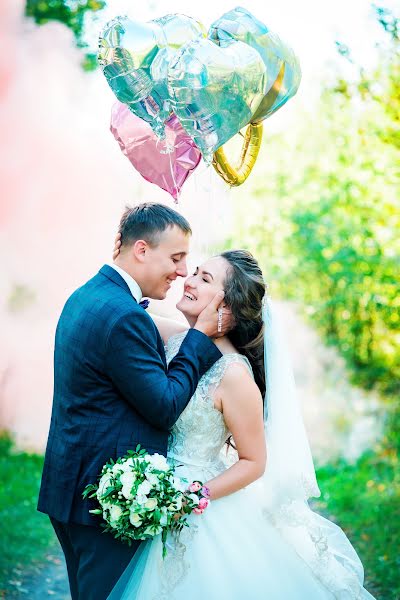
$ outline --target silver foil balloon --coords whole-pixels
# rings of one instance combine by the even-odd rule
[[[117,17],[106,25],[99,36],[99,44],[98,61],[109,84],[119,101],[127,104],[130,110],[139,117],[150,123],[153,129],[162,138],[164,134],[164,122],[170,114],[170,104],[167,85],[167,71],[172,58],[182,46],[195,39],[206,35],[204,28],[198,21],[184,15],[173,14],[144,23],[133,21],[125,16]]]
[[[172,109],[200,149],[206,162],[210,162],[214,151],[227,141],[250,121],[264,97],[266,70],[265,64],[258,51],[247,44],[230,38],[224,44],[218,45],[210,39],[198,39],[185,45],[170,64],[168,75],[168,87]]]
[[[258,51],[266,67],[264,98],[250,119],[252,123],[260,122],[271,115],[296,94],[301,80],[301,71],[299,62],[292,49],[247,10],[240,6],[226,13],[210,26],[208,37],[223,48],[232,39],[247,44]]]

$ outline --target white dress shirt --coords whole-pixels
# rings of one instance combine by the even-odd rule
[[[142,300],[143,294],[142,296],[142,291],[138,283],[124,270],[113,263],[108,265],[117,271],[127,284],[132,295],[138,303]]]

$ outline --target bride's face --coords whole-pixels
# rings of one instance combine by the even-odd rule
[[[194,273],[186,279],[184,287],[184,293],[181,299],[176,306],[187,318],[196,318],[210,302],[218,291],[224,290],[224,283],[229,267],[229,263],[223,258],[218,256],[210,259],[197,268]]]

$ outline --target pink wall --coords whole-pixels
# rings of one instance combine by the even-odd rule
[[[112,95],[101,73],[85,74],[80,67],[81,55],[74,45],[72,33],[61,24],[52,23],[39,27],[22,16],[22,2],[8,0],[0,3],[0,322],[0,427],[12,429],[20,446],[42,449],[46,440],[51,406],[53,337],[58,316],[65,300],[70,292],[90,277],[110,256],[117,225],[123,206],[145,200],[157,200],[173,205],[172,199],[164,192],[140,178],[120,151],[108,129]],[[206,251],[209,242],[220,236],[226,227],[226,205],[228,190],[215,174],[201,166],[181,196],[180,208],[192,222],[199,233],[193,245]],[[172,296],[163,311],[174,305]]]

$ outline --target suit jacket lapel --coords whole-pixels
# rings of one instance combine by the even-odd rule
[[[108,265],[104,265],[98,272],[105,276],[123,289],[127,291],[132,298],[136,301],[136,300],[132,295],[128,285],[127,284],[117,271]]]

